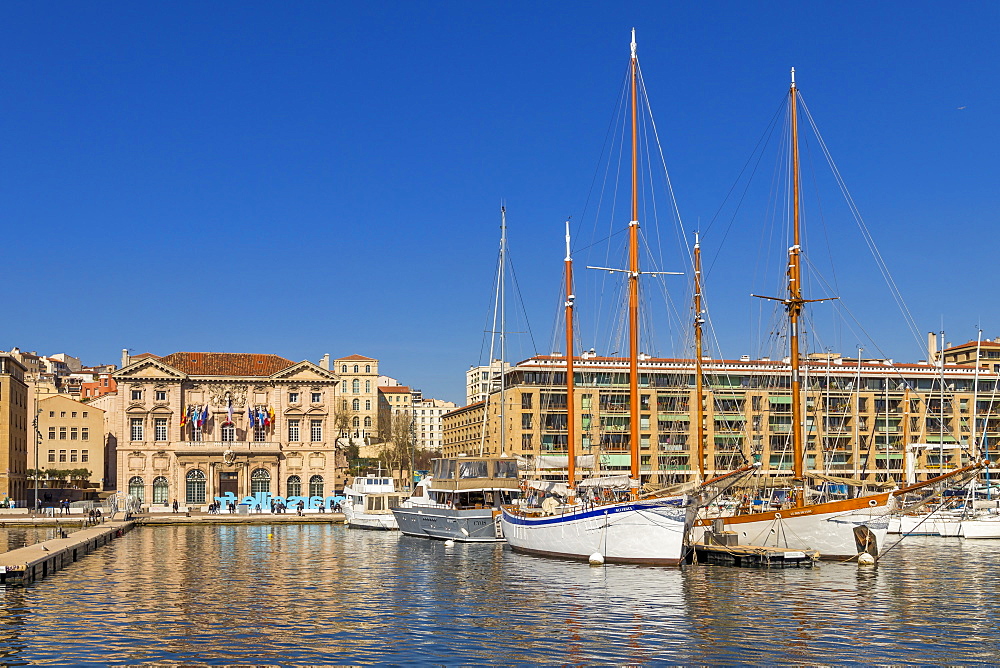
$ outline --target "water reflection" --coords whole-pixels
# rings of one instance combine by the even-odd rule
[[[931,538],[910,539],[876,568],[824,564],[816,570],[756,571],[706,566],[681,570],[622,566],[603,568],[514,554],[501,545],[455,545],[327,525],[300,526],[151,526],[130,534],[67,569],[28,588],[8,590],[1,610],[0,652],[8,663],[132,664],[150,662],[229,664],[590,664],[890,662],[941,663],[991,661],[998,650],[997,604],[990,585],[990,568],[1000,544]]]

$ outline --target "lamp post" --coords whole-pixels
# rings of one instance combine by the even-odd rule
[[[33,468],[33,473],[34,483],[33,487],[34,493],[34,504],[32,509],[32,513],[37,512],[38,508],[39,461],[39,451],[41,435],[39,427],[39,416],[41,411],[38,399],[38,386],[36,381],[35,388],[35,414],[33,420],[33,426],[35,433],[35,444],[34,453],[35,465]]]

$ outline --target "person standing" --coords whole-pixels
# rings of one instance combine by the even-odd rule
[[[178,502],[175,498],[172,503],[172,512],[174,513],[178,513],[179,509],[179,504]]]

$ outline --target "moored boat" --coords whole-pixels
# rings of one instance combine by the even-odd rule
[[[340,507],[345,516],[345,522],[349,527],[383,530],[397,530],[398,526],[391,510],[405,500],[405,494],[397,492],[392,478],[380,475],[356,477],[350,486],[344,487],[345,500],[341,502]]]
[[[505,540],[496,522],[501,506],[515,503],[520,495],[517,460],[511,457],[459,457],[433,459],[430,479],[418,486],[422,493],[393,508],[392,512],[399,529],[405,535],[463,542],[497,542]]]

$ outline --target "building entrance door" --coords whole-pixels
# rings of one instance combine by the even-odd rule
[[[238,472],[219,472],[219,483],[218,487],[220,496],[224,496],[230,492],[235,496],[239,497],[238,482]]]

